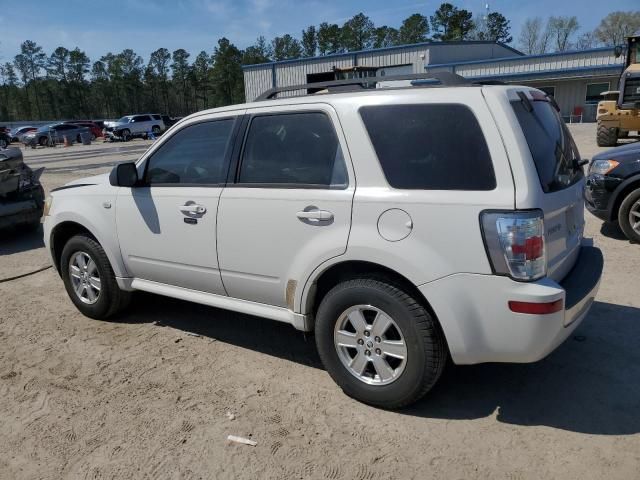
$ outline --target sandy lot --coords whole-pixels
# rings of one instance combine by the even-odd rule
[[[565,344],[543,361],[529,365],[485,365],[449,368],[436,388],[421,403],[400,412],[388,412],[365,406],[346,397],[321,367],[312,338],[280,323],[140,293],[132,309],[117,322],[96,322],[81,316],[71,304],[56,273],[52,269],[0,285],[0,479],[50,479],[67,478],[112,479],[314,478],[368,480],[394,478],[486,478],[631,479],[640,476],[640,279],[640,246],[628,243],[617,229],[587,214],[587,234],[605,251],[606,269],[600,293],[588,318]],[[114,162],[136,158],[149,144],[142,140],[124,144],[25,151],[29,165],[48,167],[42,181],[49,190],[72,179],[109,170]],[[48,263],[39,235],[0,237],[0,279],[20,274]],[[596,153],[594,125],[571,126],[584,157]],[[231,444],[225,440],[230,433],[257,440],[257,447]]]

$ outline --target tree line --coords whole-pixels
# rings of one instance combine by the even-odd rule
[[[225,38],[219,39],[212,52],[202,51],[193,57],[184,48],[171,52],[163,47],[152,52],[146,61],[131,48],[118,53],[110,52],[93,62],[79,47],[70,50],[61,46],[48,54],[31,39],[21,43],[20,51],[12,60],[0,64],[0,121],[96,118],[115,118],[127,113],[154,112],[180,116],[200,110],[244,101],[244,86],[241,66],[304,57],[309,57],[432,41],[485,40],[509,43],[513,42],[509,20],[498,11],[474,16],[471,11],[443,2],[432,15],[413,14],[404,19],[398,27],[377,25],[363,13],[358,13],[341,25],[326,22],[303,29],[299,37],[288,34],[277,36],[270,41],[261,36],[253,44],[242,50]],[[540,53],[552,49],[563,51],[569,48],[579,27],[576,17],[550,17],[544,29],[542,19],[528,19],[519,38],[521,48],[527,53]],[[603,43],[617,44],[620,33],[638,29],[640,12],[614,12],[604,19],[593,36]]]
[[[603,46],[614,46],[624,44],[626,37],[640,32],[640,11],[615,11],[607,15],[593,31],[585,31],[578,35],[581,28],[576,16],[551,16],[545,21],[542,17],[529,18],[524,22],[520,32],[518,47],[524,54],[542,54],[550,52],[562,52],[570,50],[581,50]]]

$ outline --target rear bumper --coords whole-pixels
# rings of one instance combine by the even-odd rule
[[[586,316],[596,296],[603,270],[603,257],[599,248],[583,246],[575,266],[562,282],[558,283],[548,278],[528,283],[514,281],[506,277],[472,274],[457,274],[421,286],[420,289],[432,306],[443,328],[453,360],[456,364],[471,364],[489,362],[504,362],[525,363],[540,360],[550,353],[570,335]],[[514,313],[508,307],[508,301],[543,303],[558,301],[564,301],[564,309],[556,313],[541,315]]]

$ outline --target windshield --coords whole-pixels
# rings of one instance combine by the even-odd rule
[[[121,117],[118,121],[117,119],[117,123],[129,123],[130,119],[130,117],[124,116],[126,117]]]
[[[550,101],[541,99],[529,100],[522,91],[518,94],[522,93],[521,100],[511,101],[512,106],[525,137],[537,171],[543,191],[552,192],[564,189],[574,184],[583,177],[582,169],[575,166],[580,157],[574,142],[564,122]]]

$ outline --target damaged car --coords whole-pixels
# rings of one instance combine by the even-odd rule
[[[39,227],[45,204],[44,190],[39,180],[44,168],[33,170],[24,163],[22,152],[17,148],[0,149],[0,230],[12,227],[21,227],[31,229],[35,229]]]

